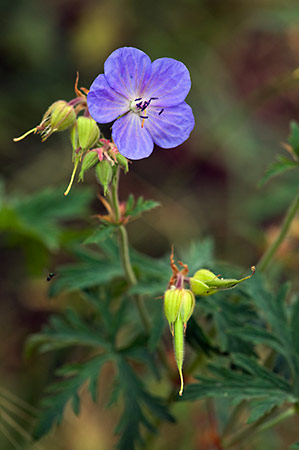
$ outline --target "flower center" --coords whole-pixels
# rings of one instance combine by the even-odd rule
[[[148,100],[144,100],[143,102],[142,98],[137,98],[131,101],[130,104],[130,111],[135,112],[133,113],[139,114],[139,116],[142,120],[141,126],[143,129],[145,119],[148,119],[148,116],[146,112],[146,108],[150,105],[152,101],[157,100],[158,100],[158,97],[152,97]],[[165,109],[161,109],[158,113],[158,115],[162,115],[161,114],[164,110]]]
[[[143,102],[142,98],[137,98],[134,100],[130,102],[130,110],[136,113],[139,113],[140,116],[146,109],[150,104],[153,101],[159,99],[156,97],[152,97],[148,100],[144,100]]]

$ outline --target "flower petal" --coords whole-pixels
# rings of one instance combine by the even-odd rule
[[[112,127],[112,137],[120,153],[124,156],[130,159],[136,160],[148,157],[152,153],[154,145],[153,140],[145,127],[141,128],[142,120],[137,113],[129,112],[128,114],[115,121]]]
[[[155,60],[152,64],[152,74],[141,95],[146,100],[155,97],[159,99],[154,101],[155,106],[169,107],[177,105],[184,101],[191,87],[191,81],[189,72],[185,65],[181,62],[171,58],[164,58],[166,57]]]
[[[138,49],[131,47],[124,47],[114,51],[106,60],[104,66],[104,70],[105,76],[110,86],[117,92],[125,96],[131,100],[133,100],[140,95],[151,74],[151,60],[145,53]]]
[[[110,122],[114,120],[119,116],[125,113],[129,110],[129,102],[127,98],[114,91],[109,85],[106,80],[104,74],[100,74],[94,81],[91,86],[89,92],[87,96],[87,102],[89,111],[94,120],[95,120],[99,123],[105,123]]]
[[[145,121],[144,128],[148,130],[155,144],[156,144],[162,148],[173,148],[183,143],[189,136],[195,124],[193,113],[190,106],[184,102],[174,107],[171,107],[160,110],[154,106],[147,109],[147,113],[148,119]]]

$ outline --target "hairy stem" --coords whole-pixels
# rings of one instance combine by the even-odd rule
[[[129,244],[128,237],[126,229],[124,225],[119,225],[118,229],[119,239],[119,244],[120,256],[122,263],[126,279],[129,286],[134,286],[137,282],[137,280],[134,272],[132,266],[129,253]],[[120,213],[118,193],[119,177],[119,168],[112,184],[110,196],[110,201],[112,205],[115,216],[116,222],[120,222]],[[149,332],[150,327],[150,323],[143,299],[140,295],[135,295],[134,298],[140,317],[146,332]]]
[[[295,217],[299,207],[299,189],[294,199],[288,209],[281,227],[280,233],[263,255],[257,265],[257,268],[261,271],[265,271],[276,252],[288,233],[292,221]]]

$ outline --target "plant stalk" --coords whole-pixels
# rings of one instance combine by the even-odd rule
[[[291,224],[296,215],[299,208],[299,188],[295,197],[289,207],[287,211],[281,227],[280,233],[263,255],[257,265],[257,267],[261,272],[265,271],[276,252],[288,233]],[[234,408],[225,428],[221,437],[225,440],[228,435],[229,436],[238,422],[240,415],[245,409],[247,404],[246,400],[243,400],[239,405]],[[273,350],[269,356],[269,362],[273,356]]]
[[[290,226],[293,220],[294,219],[299,208],[299,188],[297,193],[291,204],[288,209],[281,227],[280,233],[277,237],[265,252],[258,263],[257,267],[261,272],[265,271],[276,252],[288,233]]]
[[[286,419],[295,414],[295,410],[294,405],[278,414],[277,413],[277,408],[275,408],[257,421],[245,429],[238,432],[229,439],[228,440],[224,440],[223,445],[224,449],[228,450],[232,447],[245,441],[247,442],[254,437],[259,433],[268,429],[276,425],[282,421]]]
[[[127,232],[125,226],[120,224],[118,228],[120,256],[122,263],[124,271],[125,277],[129,286],[133,286],[137,284],[137,280],[134,272],[132,266],[129,253],[129,244]],[[111,203],[114,211],[116,222],[119,222],[121,218],[120,213],[118,193],[119,179],[119,167],[112,183],[111,193],[110,198]],[[146,331],[148,333],[150,329],[150,323],[143,299],[140,295],[135,295],[134,298],[141,320]]]

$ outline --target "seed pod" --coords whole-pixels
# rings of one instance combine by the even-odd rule
[[[82,162],[81,169],[79,176],[79,180],[82,181],[84,180],[84,173],[96,165],[96,164],[99,160],[97,152],[93,151],[90,151],[86,153]]]
[[[196,272],[193,277],[190,278],[190,284],[192,292],[196,295],[205,296],[211,295],[219,291],[223,290],[232,289],[238,284],[248,279],[253,275],[255,271],[255,267],[253,265],[251,268],[252,274],[248,276],[244,277],[240,279],[226,279],[220,278],[212,272],[206,269],[201,269]]]
[[[190,318],[193,312],[195,304],[195,298],[192,292],[183,288],[177,288],[173,287],[165,292],[164,299],[164,309],[165,315],[169,323],[170,329],[174,339],[174,343],[175,357],[181,381],[181,385],[179,395],[182,395],[184,386],[182,369],[184,356],[184,335],[187,322]]]
[[[182,289],[177,289],[173,288],[167,290],[164,295],[164,310],[165,316],[168,321],[171,333],[173,334],[173,325],[179,314],[180,310],[182,297],[181,294]]]
[[[184,288],[183,292],[183,296],[181,302],[180,312],[180,316],[183,321],[184,324],[186,324],[188,320],[189,320],[193,313],[195,304],[195,299],[194,294],[189,290],[185,290]]]
[[[99,182],[103,187],[104,191],[104,195],[106,195],[108,187],[112,179],[113,171],[110,163],[107,159],[102,161],[98,162],[96,166],[95,165],[96,176]]]

